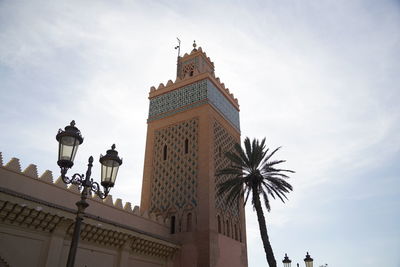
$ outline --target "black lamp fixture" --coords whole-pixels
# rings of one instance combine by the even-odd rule
[[[65,130],[59,129],[58,133],[56,136],[56,138],[59,143],[59,151],[57,164],[62,168],[66,168],[67,169],[72,167],[75,156],[78,149],[79,145],[83,143],[83,138],[78,128],[75,127],[75,121],[73,120],[69,125],[65,127]]]
[[[112,145],[111,149],[107,151],[105,155],[100,155],[101,171],[101,184],[104,188],[104,192],[101,191],[99,184],[91,179],[91,171],[93,164],[93,156],[89,157],[86,175],[74,173],[71,178],[66,176],[67,172],[74,164],[74,159],[79,146],[83,143],[83,138],[79,130],[75,125],[74,119],[64,130],[60,129],[56,135],[56,139],[59,143],[58,159],[57,163],[61,170],[61,177],[64,183],[77,185],[79,188],[83,188],[81,194],[81,200],[76,203],[78,209],[69,253],[67,263],[67,267],[73,267],[79,240],[81,224],[83,220],[85,210],[89,205],[86,201],[89,194],[93,193],[97,195],[102,199],[106,198],[109,193],[111,188],[114,186],[120,164],[122,166],[122,160],[115,149],[115,144]]]
[[[308,252],[307,252],[306,256],[304,260],[306,267],[313,267],[313,260],[310,256]]]
[[[285,252],[285,256],[282,262],[283,262],[284,267],[291,267],[291,261],[288,257],[286,253]]]
[[[308,252],[307,252],[306,256],[304,260],[305,264],[306,267],[313,267],[313,260],[310,256]],[[291,261],[285,252],[285,256],[283,260],[282,260],[284,267],[291,267]],[[299,263],[297,263],[297,266],[299,266]]]

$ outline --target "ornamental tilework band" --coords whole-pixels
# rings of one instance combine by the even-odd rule
[[[165,114],[170,115],[174,111],[180,108],[191,105],[197,102],[207,98],[207,80],[201,80],[201,81],[185,86],[181,88],[162,95],[156,97],[151,99],[150,101],[149,116],[149,120],[156,116],[161,114]]]
[[[240,128],[239,113],[220,91],[214,85],[211,81],[207,80],[207,89],[209,102],[223,114],[225,118],[233,124],[237,130],[240,130]]]
[[[240,130],[239,112],[235,108],[225,97],[219,90],[210,80],[205,79],[170,92],[153,98],[150,101],[149,116],[148,121],[151,121],[163,118],[201,105],[205,103],[208,103],[215,107],[237,130]]]
[[[189,209],[197,206],[197,171],[198,149],[198,119],[192,119],[155,131],[153,171],[152,177],[151,194],[152,194],[150,212],[165,215],[172,210],[177,210]]]
[[[235,143],[237,142],[233,136],[229,134],[227,130],[225,130],[221,124],[214,120],[213,130],[214,134],[214,162],[216,171],[223,169],[229,166],[230,162],[227,157],[225,157],[224,153],[233,149]],[[238,204],[227,204],[226,199],[226,193],[222,195],[215,194],[215,206],[218,213],[223,215],[228,218],[234,222],[239,222],[239,208]],[[218,190],[218,184],[225,182],[227,178],[226,174],[221,176],[215,176],[215,192],[219,191]]]

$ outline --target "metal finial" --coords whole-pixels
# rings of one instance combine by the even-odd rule
[[[115,150],[116,147],[114,143],[111,147],[112,150]]]
[[[179,38],[178,37],[176,38],[178,42],[178,45],[174,48],[178,50],[178,59],[180,55],[180,50],[181,42]]]
[[[195,50],[197,46],[197,45],[195,40],[194,39],[193,46]]]
[[[70,126],[74,127],[75,125],[75,121],[73,119],[70,124]]]

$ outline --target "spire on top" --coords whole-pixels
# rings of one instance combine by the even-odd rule
[[[196,49],[197,45],[195,39],[193,42],[193,48],[192,52],[196,52],[198,50]]]

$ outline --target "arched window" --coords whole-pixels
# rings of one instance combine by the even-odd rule
[[[230,234],[230,227],[228,219],[226,222],[227,232],[226,230],[226,234],[229,238]]]
[[[175,216],[171,216],[171,223],[170,228],[171,226],[170,230],[170,233],[173,234],[175,233]]]
[[[167,145],[164,145],[163,152],[163,160],[166,160],[167,158]]]
[[[221,222],[219,214],[217,217],[218,228],[218,232],[221,233]]]
[[[192,230],[192,215],[193,214],[189,213],[187,215],[187,232],[193,231]]]
[[[186,155],[189,151],[189,142],[187,138],[185,141],[185,148],[184,149]]]

